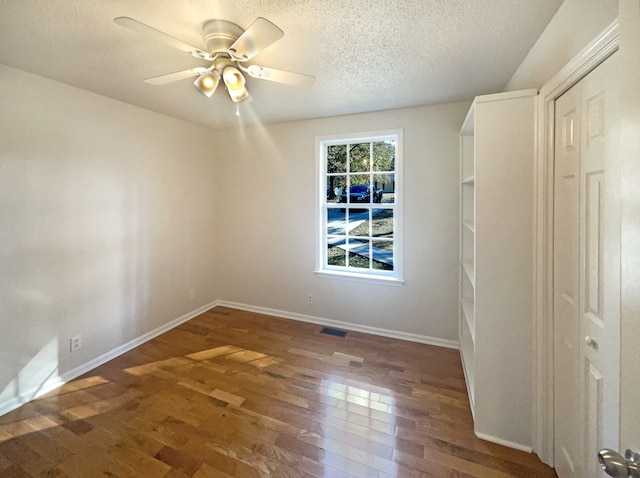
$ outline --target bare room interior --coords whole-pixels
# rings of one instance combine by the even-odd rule
[[[371,0],[367,1],[213,0],[4,0],[0,8],[0,477],[123,477],[571,477],[640,476],[640,94],[640,0]]]

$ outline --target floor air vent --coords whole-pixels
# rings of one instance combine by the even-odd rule
[[[321,331],[321,333],[334,336],[341,337],[346,337],[347,333],[347,331],[337,329],[329,327],[323,327]]]

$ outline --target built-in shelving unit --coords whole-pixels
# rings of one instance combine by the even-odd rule
[[[475,433],[482,438],[528,451],[532,445],[533,384],[532,307],[533,277],[533,171],[534,153],[535,89],[476,97],[460,131],[460,241],[459,332],[460,349],[474,420]]]

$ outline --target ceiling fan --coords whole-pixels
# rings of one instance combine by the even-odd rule
[[[154,28],[128,17],[115,17],[114,22],[148,37],[188,53],[197,58],[211,62],[210,67],[198,67],[145,79],[145,82],[156,85],[161,85],[187,78],[197,76],[194,84],[206,97],[211,97],[222,80],[233,102],[237,103],[251,100],[242,71],[252,77],[300,87],[307,87],[314,83],[315,77],[303,74],[246,63],[260,52],[282,37],[284,32],[267,19],[259,17],[245,30],[233,23],[225,20],[210,20],[203,25],[203,39],[206,45],[206,51],[188,44]]]

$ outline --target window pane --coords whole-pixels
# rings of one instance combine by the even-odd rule
[[[327,173],[331,174],[334,173],[346,173],[347,155],[346,150],[346,145],[332,145],[327,147]]]
[[[372,212],[373,217],[372,224],[372,237],[389,238],[393,238],[393,210],[389,209],[374,209]]]
[[[357,175],[352,175],[350,178],[350,183],[352,186],[357,185],[369,185],[370,183],[371,178],[369,174],[355,174]]]
[[[345,226],[345,211],[335,208],[327,208],[327,229],[326,233],[329,235],[346,235]]]
[[[345,190],[346,184],[346,175],[341,175],[339,176],[327,176],[327,184],[326,197],[328,203],[335,203],[339,202],[342,194]]]
[[[373,248],[373,257],[372,268],[376,270],[384,270],[393,271],[393,243],[390,241],[378,241],[374,240],[372,244]]]
[[[327,243],[327,264],[337,266],[346,266],[346,257],[345,240],[342,238],[328,238]]]
[[[353,176],[351,179],[351,186],[349,187],[348,202],[353,204],[362,203],[370,203],[372,199],[372,189],[369,183],[370,176],[366,175],[367,176]],[[346,202],[347,198],[346,192],[342,193],[341,202]],[[374,192],[375,197],[377,198],[379,194]]]
[[[359,144],[350,145],[350,172],[370,172],[370,143],[361,143]]]
[[[369,210],[359,210],[349,209],[349,222],[348,227],[349,231],[349,235],[354,236],[362,236],[367,237],[370,235],[369,228],[370,224],[369,217]]]
[[[388,174],[375,174],[373,177],[373,183],[376,188],[380,190],[380,200],[376,202],[389,203],[395,203],[395,175],[391,173]]]
[[[348,245],[349,253],[349,268],[363,268],[368,269],[370,268],[369,251],[369,240],[350,240]]]
[[[395,171],[395,142],[387,141],[382,142],[377,142],[373,143],[373,171]]]

